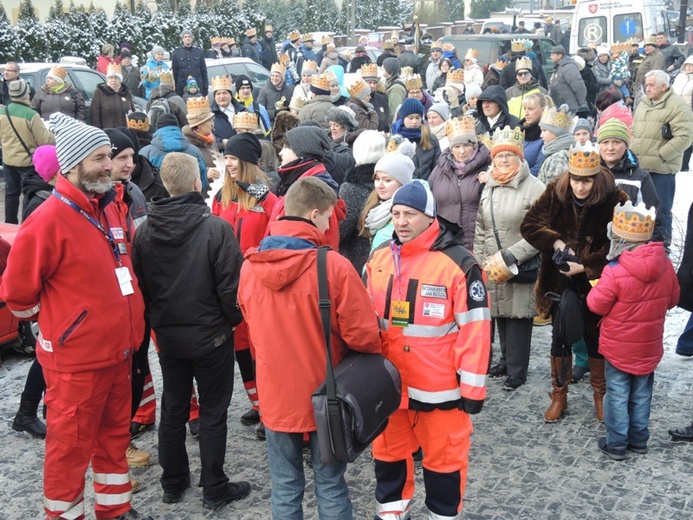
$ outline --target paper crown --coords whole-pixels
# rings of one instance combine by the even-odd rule
[[[312,33],[306,33],[301,36],[302,41],[305,42],[314,41],[314,39],[312,35]]]
[[[508,62],[499,59],[498,61],[493,64],[493,67],[500,71],[504,69],[508,64]]]
[[[405,77],[405,86],[407,91],[415,90],[419,90],[423,88],[423,83],[420,75],[416,74]]]
[[[288,38],[292,43],[296,41],[301,38],[301,35],[299,31],[297,30],[293,30],[288,34]]]
[[[246,36],[250,38],[255,36],[257,35],[257,31],[255,28],[251,28],[251,29],[246,30]]]
[[[631,242],[645,242],[652,239],[656,215],[654,207],[647,209],[645,205],[641,203],[635,205],[629,200],[621,204],[615,205],[611,230],[613,235]]]
[[[210,106],[209,99],[205,96],[200,96],[196,97],[191,97],[187,99],[186,104],[188,112],[189,113],[192,111],[206,110],[210,110]]]
[[[284,53],[279,55],[279,62],[286,67],[287,66],[288,66],[291,60],[290,56],[286,53]],[[305,62],[304,65],[305,67]]]
[[[196,126],[214,117],[210,109],[209,99],[205,96],[199,97],[191,97],[186,101],[187,109],[187,119],[190,126]]]
[[[272,25],[265,25],[264,30],[266,32],[272,32],[273,30],[273,29]]]
[[[317,74],[312,76],[311,81],[311,86],[323,91],[330,91],[331,76],[327,74]]]
[[[447,52],[454,52],[455,50],[455,46],[451,43],[444,43],[442,49]]]
[[[558,110],[554,107],[549,108],[548,110],[544,110],[541,117],[540,122],[547,125],[558,127],[564,129],[569,133],[572,129],[573,123],[572,116],[568,110],[566,110],[567,106],[562,106],[563,108],[559,108]]]
[[[448,72],[446,78],[446,85],[455,84],[464,84],[464,69],[455,69]]]
[[[234,38],[230,37],[226,37],[223,43],[227,44],[230,46],[232,46],[236,44],[236,42]]]
[[[408,67],[402,67],[400,72],[400,76],[403,77],[411,76],[415,73],[413,67],[406,66]]]
[[[613,54],[621,54],[622,52],[626,52],[630,51],[632,44],[628,42],[623,42],[625,43],[616,43],[611,46],[610,51]]]
[[[304,61],[301,72],[301,74],[316,74],[318,69],[318,65],[317,62],[310,60],[306,60],[308,61]]]
[[[219,90],[226,90],[232,93],[232,82],[230,76],[217,76],[211,79],[212,92],[215,92]]]
[[[234,129],[243,129],[253,131],[259,129],[258,122],[258,118],[257,114],[244,111],[235,113],[233,119],[233,125]]]
[[[471,48],[467,50],[465,57],[465,59],[472,58],[475,60],[477,60],[479,56],[479,51],[476,49]]]
[[[307,99],[296,96],[293,96],[290,102],[289,107],[289,108],[294,110],[297,112],[299,112],[307,102]]]
[[[527,51],[528,43],[531,45],[531,41],[524,39],[517,39],[511,41],[511,52],[516,52],[514,53],[523,52]]]
[[[376,63],[368,63],[370,64],[365,64],[361,66],[361,75],[363,79],[370,78],[377,79],[378,75],[378,67]]]
[[[651,35],[646,37],[643,43],[643,46],[648,45],[652,45],[658,47],[656,35]]]
[[[491,153],[492,157],[502,151],[509,151],[523,157],[524,137],[524,133],[520,127],[512,128],[508,125],[503,128],[497,128],[493,134],[491,146]]]
[[[366,83],[360,79],[355,80],[347,89],[350,95],[355,98],[365,97],[366,92],[370,92],[370,89]]]
[[[587,141],[584,146],[578,143],[571,147],[569,153],[569,172],[574,175],[581,176],[593,176],[599,173],[601,166],[598,148],[589,141]]]
[[[432,44],[431,45],[430,49],[433,50],[438,50],[442,51],[443,49],[444,44],[443,43],[440,39]]]
[[[54,65],[49,71],[49,75],[57,79],[59,78],[64,81],[67,75],[67,70],[64,68],[58,65]]]
[[[106,77],[108,77],[116,75],[120,75],[120,76],[122,80],[122,69],[120,65],[113,62],[108,64]]]
[[[397,30],[393,30],[391,33],[391,39],[399,41],[399,31]]]
[[[219,46],[227,40],[225,39],[227,38],[215,36],[217,37],[213,37],[210,39],[212,47],[213,46]]]
[[[150,121],[146,113],[140,112],[130,112],[126,117],[127,123],[127,127],[134,130],[139,131],[145,132],[149,130],[150,126]]]
[[[174,84],[174,80],[173,73],[170,71],[162,71],[159,77],[160,80],[160,84],[165,85],[172,85]]]
[[[533,66],[532,61],[531,59],[525,56],[522,57],[515,62],[515,71],[524,70],[522,69],[528,70],[531,72],[533,70]]]
[[[272,64],[270,72],[275,72],[279,73],[282,78],[283,78],[286,72],[286,69],[284,65],[280,63],[275,63],[273,64]]]
[[[474,118],[470,116],[464,116],[460,118],[454,118],[446,120],[446,134],[449,139],[459,136],[474,136],[476,135]]]
[[[490,150],[492,148],[493,144],[493,139],[489,132],[482,134],[478,134],[477,137],[478,142],[486,146],[486,148]]]
[[[323,35],[321,39],[321,43],[322,45],[326,45],[331,42],[331,40],[330,36],[326,35]]]
[[[396,140],[391,138],[388,142],[386,148],[386,153],[394,152],[398,150],[398,144]]]

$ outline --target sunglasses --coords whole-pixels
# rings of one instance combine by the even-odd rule
[[[518,77],[522,77],[531,75],[531,73],[527,71],[523,72],[519,72],[515,75]]]

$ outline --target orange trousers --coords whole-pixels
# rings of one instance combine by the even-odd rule
[[[382,520],[403,520],[409,518],[410,503],[414,493],[415,479],[413,454],[420,446],[423,450],[423,473],[426,496],[426,507],[438,520],[455,520],[460,519],[466,483],[470,438],[473,428],[469,414],[459,410],[438,410],[424,412],[400,409],[390,417],[387,429],[373,442],[372,451],[375,460],[377,517]]]

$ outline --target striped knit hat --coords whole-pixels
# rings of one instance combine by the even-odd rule
[[[79,121],[62,113],[55,113],[49,117],[49,128],[56,138],[56,150],[61,172],[65,175],[100,146],[107,145],[110,149],[111,143],[107,134],[102,130]]]
[[[615,118],[613,118],[608,120],[599,127],[598,132],[597,142],[600,143],[605,140],[611,138],[619,139],[625,142],[630,147],[630,134],[629,129],[626,124]]]

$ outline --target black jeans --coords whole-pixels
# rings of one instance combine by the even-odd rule
[[[131,420],[136,415],[142,398],[145,379],[147,375],[151,374],[148,357],[149,346],[151,338],[151,330],[149,320],[145,317],[145,329],[143,341],[138,351],[133,354],[132,373],[132,393]]]
[[[509,377],[522,382],[526,381],[530,354],[533,324],[533,318],[526,319],[504,318],[495,318],[496,326],[498,330],[499,340],[501,348],[501,357],[498,364],[505,366]]]
[[[18,216],[19,214],[19,203],[22,187],[22,181],[26,173],[34,171],[33,167],[15,167],[3,163],[3,171],[6,185],[5,192],[5,223],[19,224]]]
[[[42,370],[37,358],[35,358],[29,370],[22,395],[23,398],[38,400],[42,399],[46,389],[46,384]]]
[[[201,463],[201,476],[199,485],[204,488],[204,497],[214,500],[224,493],[228,479],[224,471],[224,465],[227,437],[227,412],[232,397],[234,366],[233,335],[227,341],[202,358],[190,359],[168,357],[162,352],[159,356],[163,380],[163,393],[161,401],[161,416],[159,428],[159,461],[163,471],[161,482],[164,492],[178,493],[186,487],[190,477],[187,451],[185,446],[186,426],[189,415],[193,376],[197,384],[200,409],[200,432],[199,439]]]

